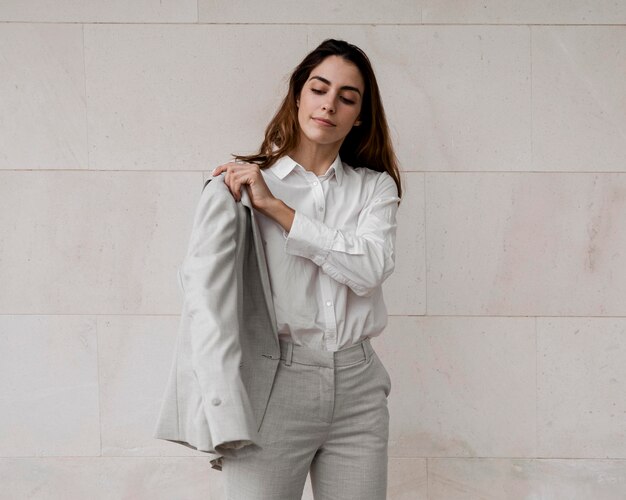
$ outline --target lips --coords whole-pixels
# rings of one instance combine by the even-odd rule
[[[313,119],[317,122],[326,126],[334,126],[336,125],[328,120],[321,118],[313,117]]]

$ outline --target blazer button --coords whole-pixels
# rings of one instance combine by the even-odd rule
[[[217,406],[221,404],[221,400],[218,398],[213,398],[211,402],[214,406]]]

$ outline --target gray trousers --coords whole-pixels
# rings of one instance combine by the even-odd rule
[[[223,458],[223,473],[226,498],[230,500],[300,500],[309,470],[315,500],[386,500],[389,421],[387,400],[391,387],[389,375],[367,338],[360,343],[336,352],[309,349],[280,340],[281,359],[260,432],[260,447],[248,452],[245,447],[237,456]]]

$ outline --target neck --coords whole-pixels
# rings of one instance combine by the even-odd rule
[[[339,151],[341,143],[325,144],[321,144],[313,143],[305,138],[301,138],[300,142],[297,147],[288,154],[291,158],[307,170],[321,176],[326,173],[328,169],[335,159]]]

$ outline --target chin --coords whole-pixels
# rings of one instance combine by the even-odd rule
[[[316,144],[323,145],[332,144],[337,142],[341,140],[336,137],[330,137],[330,134],[322,134],[316,131],[316,133],[309,133],[303,132],[304,137],[309,141]]]

